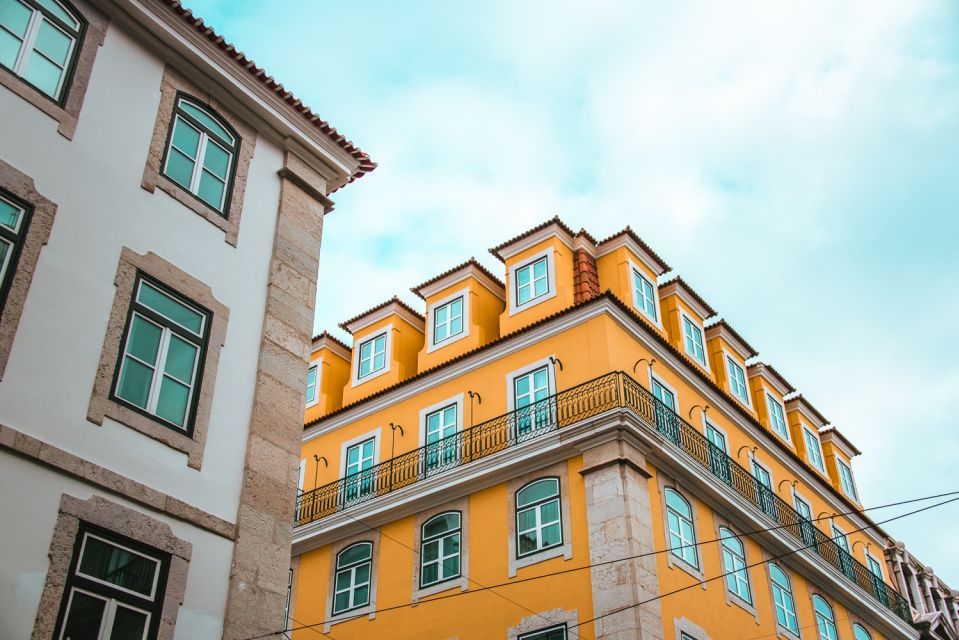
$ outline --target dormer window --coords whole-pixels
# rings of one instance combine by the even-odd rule
[[[858,502],[858,496],[850,466],[838,458],[836,459],[841,488],[845,494],[852,499]]]
[[[770,424],[774,432],[775,432],[786,441],[790,440],[785,420],[783,407],[772,395],[767,392],[766,395]]]
[[[823,460],[823,456],[819,439],[817,435],[813,433],[810,429],[804,426],[803,429],[808,461],[817,469],[824,473],[825,469]]]
[[[309,407],[318,403],[318,377],[319,363],[313,363],[310,367],[308,371],[306,392],[305,394],[306,406]]]
[[[728,355],[726,357],[730,388],[734,396],[745,404],[749,405],[749,400],[748,389],[746,384],[744,371],[732,357]]]
[[[684,313],[682,317],[684,344],[686,353],[704,367],[707,367],[702,329],[696,324]]]
[[[632,267],[632,275],[634,304],[637,308],[654,322],[658,322],[657,305],[654,284],[647,278],[636,268]]]
[[[516,271],[516,296],[517,306],[523,305],[535,298],[545,295],[549,292],[548,273],[548,266],[546,256]]]
[[[361,343],[359,350],[359,358],[357,368],[357,379],[362,379],[386,370],[386,355],[387,331]]]
[[[470,313],[469,304],[470,289],[467,287],[429,305],[428,312],[427,351],[429,352],[468,336],[470,332],[469,321]]]

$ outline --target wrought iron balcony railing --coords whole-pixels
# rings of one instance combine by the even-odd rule
[[[295,526],[299,527],[397,490],[613,409],[627,409],[658,432],[695,462],[752,504],[781,530],[836,568],[863,591],[907,622],[912,622],[909,604],[900,594],[862,564],[748,471],[624,372],[612,372],[388,460],[364,470],[302,494],[297,499]]]

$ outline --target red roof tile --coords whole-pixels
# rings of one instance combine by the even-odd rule
[[[706,327],[707,331],[713,327],[722,326],[732,335],[732,337],[739,341],[749,354],[745,355],[747,359],[757,356],[758,352],[736,331],[732,327],[726,320],[722,319]]]
[[[420,313],[401,300],[397,296],[393,296],[392,298],[339,324],[342,329],[349,332],[348,326],[354,322],[364,317],[382,309],[394,303],[410,313],[425,323],[425,317]]]
[[[658,265],[663,272],[669,271],[671,267],[646,243],[632,230],[630,226],[626,226],[623,230],[614,234],[599,242],[597,246],[601,246],[607,243],[617,239],[624,235],[628,236],[640,246]]]
[[[716,311],[697,293],[685,281],[682,277],[678,275],[659,285],[661,290],[665,286],[675,283],[680,286],[697,302],[707,311],[707,318],[716,315]]]
[[[558,216],[554,216],[553,218],[526,231],[509,240],[489,249],[490,253],[502,261],[504,261],[499,252],[504,248],[528,237],[554,224],[558,226],[571,237],[575,237],[577,234],[561,220]]]
[[[471,257],[469,260],[450,269],[438,275],[415,287],[411,288],[411,292],[421,298],[426,299],[420,293],[421,290],[466,267],[472,265],[498,285],[505,289],[505,284],[475,259],[475,257]]]
[[[335,344],[341,347],[347,351],[351,351],[351,348],[342,341],[338,339],[327,331],[324,331],[319,334],[313,337],[312,342],[314,343],[319,340],[325,338],[329,340]]]

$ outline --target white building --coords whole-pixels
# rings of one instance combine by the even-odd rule
[[[168,0],[0,0],[0,521],[0,638],[101,638],[242,638],[283,629],[294,496],[323,216],[332,206],[328,194],[376,167],[372,161],[178,3]]]

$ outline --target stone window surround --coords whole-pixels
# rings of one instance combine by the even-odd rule
[[[566,624],[568,628],[578,623],[578,609],[566,610],[559,607],[545,612],[538,613],[522,618],[518,624],[507,629],[507,640],[516,640],[522,635],[548,629],[554,626]]]
[[[0,84],[48,115],[58,123],[58,132],[70,141],[74,135],[96,56],[104,41],[109,23],[109,19],[86,0],[69,0],[68,4],[77,13],[84,23],[81,27],[79,48],[63,88],[63,94],[59,100],[54,99],[37,89],[5,67],[0,67]]]
[[[673,479],[660,471],[657,475],[657,482],[663,522],[664,549],[669,547],[669,527],[665,496],[665,488],[673,489],[683,497],[690,505],[692,515],[694,535],[696,543],[701,542],[699,517],[696,500]],[[707,587],[702,567],[694,567],[670,552],[665,552],[668,568],[678,568],[687,573],[701,583],[701,587],[705,590]],[[699,564],[703,566],[703,559],[701,549],[697,546],[696,551]]]
[[[561,556],[566,560],[572,560],[572,542],[570,505],[569,470],[566,460],[512,479],[507,483],[508,551],[508,578],[516,577],[518,569]],[[562,544],[517,559],[516,536],[516,493],[532,481],[547,477],[558,477],[560,486],[560,509],[563,538]]]
[[[799,577],[795,574],[791,574],[785,566],[779,562],[773,562],[773,558],[761,548],[762,562],[766,576],[770,597],[771,608],[775,626],[777,637],[787,640],[801,640],[799,635],[784,627],[779,623],[773,591],[773,582],[769,568],[771,564],[776,564],[787,576],[789,580],[790,591],[792,598],[795,611],[797,627],[801,633],[803,626],[798,608],[796,594],[796,582]]]
[[[760,624],[759,615],[755,605],[756,591],[753,578],[750,572],[749,552],[746,543],[748,538],[740,534],[739,539],[743,546],[743,553],[746,563],[747,578],[753,603],[748,602],[730,591],[723,579],[723,588],[727,606],[738,606],[754,617],[756,624]],[[721,571],[725,574],[725,567],[722,556],[723,550],[720,532],[720,528],[725,528],[736,534],[740,529],[718,514],[714,512],[713,518],[717,544],[719,550]]]
[[[87,415],[88,421],[99,426],[108,417],[186,454],[188,467],[196,469],[201,468],[220,352],[225,340],[229,310],[216,299],[208,286],[151,252],[141,256],[125,246],[121,252],[115,280],[116,292],[107,327]],[[134,286],[138,272],[143,272],[210,312],[209,333],[204,361],[197,379],[199,387],[197,394],[192,434],[170,427],[112,398],[113,387]]]
[[[411,602],[415,605],[422,598],[446,591],[458,588],[462,591],[466,591],[469,586],[469,496],[462,498],[419,513],[415,517],[414,526],[412,592]],[[430,519],[442,513],[453,511],[459,512],[461,517],[460,550],[460,576],[436,584],[421,588],[420,583],[422,526]]]
[[[705,629],[686,618],[674,618],[674,631],[676,640],[678,640],[683,636],[680,634],[684,633],[696,640],[711,640]]]
[[[2,379],[5,367],[12,349],[15,336],[42,248],[48,242],[58,205],[40,195],[35,188],[33,179],[0,159],[0,189],[20,200],[31,208],[29,225],[25,232],[17,262],[13,267],[14,271],[7,297],[0,312],[0,379]]]
[[[54,635],[81,521],[140,542],[170,555],[170,561],[157,640],[171,640],[174,635],[176,619],[185,592],[188,568],[192,552],[192,544],[175,536],[170,526],[145,514],[95,495],[86,501],[64,493],[61,498],[57,520],[52,535],[49,554],[49,564],[31,640],[46,640]]]
[[[323,633],[328,633],[333,625],[366,616],[370,620],[374,620],[376,616],[376,603],[380,546],[380,531],[378,529],[365,531],[348,538],[339,541],[330,547],[329,566],[329,577],[327,589],[325,611],[329,613],[329,617],[324,621]],[[372,542],[371,559],[370,584],[369,591],[370,596],[368,605],[336,615],[332,615],[336,570],[336,559],[339,553],[348,547],[359,542]]]
[[[250,161],[253,155],[257,136],[254,129],[237,118],[214,97],[167,65],[161,81],[159,107],[141,184],[142,188],[152,193],[158,188],[215,226],[225,232],[225,242],[237,246],[239,228],[245,190],[248,178]],[[223,215],[202,201],[198,197],[163,174],[161,167],[172,130],[173,117],[176,100],[180,95],[191,97],[198,102],[206,105],[236,131],[240,140],[237,154],[234,159],[232,180],[228,186],[226,211]]]

